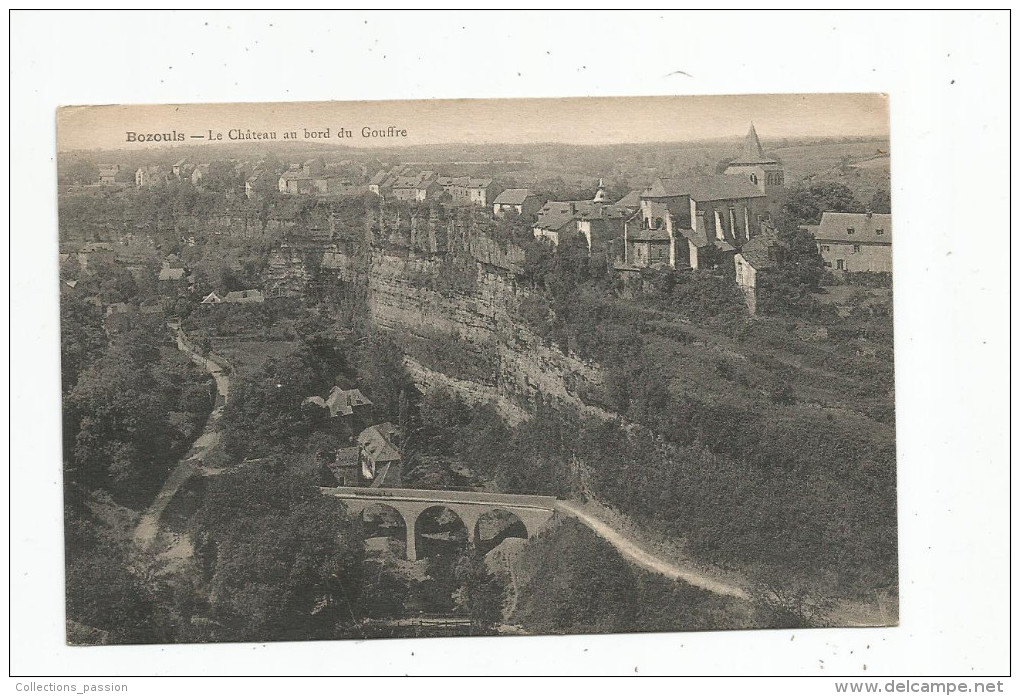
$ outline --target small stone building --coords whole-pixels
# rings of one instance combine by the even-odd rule
[[[755,314],[757,310],[759,280],[762,273],[778,266],[783,262],[784,247],[779,241],[774,231],[766,230],[745,244],[734,257],[735,275],[736,282],[744,294],[748,309],[751,314]]]
[[[892,223],[890,214],[823,212],[820,225],[803,227],[815,237],[816,244],[826,266],[834,271],[892,273]]]
[[[499,217],[511,213],[515,213],[531,221],[543,205],[540,199],[528,189],[506,189],[497,196],[493,202],[493,215]]]

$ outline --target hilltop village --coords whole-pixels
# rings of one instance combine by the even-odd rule
[[[149,189],[188,182],[199,191],[222,192],[228,201],[240,197],[257,202],[274,194],[324,201],[338,201],[371,194],[382,212],[392,203],[412,204],[423,210],[436,205],[452,209],[473,209],[495,219],[511,217],[530,226],[534,237],[557,247],[562,240],[583,239],[589,253],[606,257],[620,278],[638,277],[643,269],[696,269],[709,267],[730,277],[743,292],[750,312],[755,313],[760,275],[783,264],[783,246],[770,212],[786,189],[783,165],[773,157],[767,156],[752,123],[736,157],[728,159],[719,174],[651,179],[651,184],[611,200],[601,177],[593,197],[580,200],[555,200],[528,188],[506,188],[494,177],[452,176],[406,164],[368,173],[367,167],[346,159],[326,165],[320,157],[289,165],[242,161],[193,162],[183,157],[170,166],[146,165],[129,172],[117,164],[98,164],[94,187]],[[817,223],[797,226],[812,235],[825,267],[840,276],[855,273],[891,274],[891,219],[887,212],[823,210]],[[159,256],[154,241],[129,229],[115,241],[64,243],[62,261],[73,254],[85,268],[91,255],[111,254],[130,268],[142,256]],[[204,296],[203,302],[261,301],[252,298],[289,292],[279,287],[250,289],[258,294],[220,299],[215,290]],[[245,216],[243,227],[232,224],[216,233],[251,238],[266,233]],[[164,256],[160,280],[176,280],[181,260],[172,254]],[[331,242],[336,230],[336,214],[331,212],[329,235],[315,234],[315,225],[303,235]]]
[[[388,149],[279,149],[258,142],[221,152],[200,148],[62,154],[58,170],[66,492],[77,550],[69,556],[69,634],[75,642],[247,640],[384,635],[597,631],[840,624],[851,609],[886,620],[895,614],[895,512],[891,297],[892,238],[886,140],[762,140],[752,124],[744,134],[705,144]],[[706,570],[700,585],[667,582],[591,531],[590,519],[614,521],[677,562]],[[104,586],[146,598],[134,611],[160,620],[125,624]],[[429,491],[435,503],[368,504],[408,490]],[[174,605],[146,585],[153,576],[174,584]],[[620,607],[607,618],[591,614],[592,595]],[[88,552],[97,548],[116,561],[97,569]]]

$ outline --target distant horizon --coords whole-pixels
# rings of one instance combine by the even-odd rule
[[[653,145],[742,140],[752,122],[762,141],[789,139],[889,139],[888,98],[881,94],[761,95],[657,97],[575,97],[559,99],[488,99],[395,101],[73,106],[62,107],[57,111],[58,153],[124,150],[139,152],[216,145],[274,147],[287,144],[369,151],[420,147],[569,145],[576,146]],[[305,138],[305,131],[327,131],[329,139]],[[275,135],[275,139],[232,138],[250,133]],[[159,141],[128,141],[129,135],[161,137]],[[283,139],[286,132],[298,133],[297,139]],[[363,137],[362,132],[377,132],[379,137]]]
[[[124,147],[82,148],[58,150],[57,155],[81,153],[130,152],[133,156],[147,153],[166,154],[193,148],[266,148],[281,147],[326,148],[372,154],[385,152],[389,150],[408,150],[424,148],[491,147],[509,146],[516,147],[542,147],[547,146],[593,148],[628,146],[654,147],[659,146],[742,142],[744,137],[725,137],[721,136],[682,140],[630,142],[626,141],[590,144],[550,141],[539,141],[522,143],[470,142],[426,143],[370,147],[346,145],[336,143],[308,141],[279,141],[262,144],[247,144],[243,142],[227,142],[204,145],[193,143],[168,144],[161,147],[134,148]],[[760,138],[764,147],[768,148],[767,143],[776,140],[850,141],[889,141],[889,135],[849,134],[843,135],[781,136],[777,138]]]

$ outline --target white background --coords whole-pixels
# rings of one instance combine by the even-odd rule
[[[1009,673],[1009,239],[1009,15],[1002,13],[620,13],[268,14],[234,11],[218,13],[15,13],[11,20],[11,632],[11,671],[17,675],[99,674],[557,674],[1000,675]],[[891,95],[893,197],[896,220],[895,289],[902,626],[895,628],[640,635],[157,647],[67,648],[64,643],[54,110],[58,104],[756,93],[815,91],[887,92]]]

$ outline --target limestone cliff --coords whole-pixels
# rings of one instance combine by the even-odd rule
[[[470,402],[491,402],[510,423],[526,419],[538,400],[585,409],[579,395],[583,388],[601,383],[599,367],[549,346],[522,324],[518,317],[519,304],[529,293],[511,274],[495,272],[490,266],[471,257],[401,255],[375,248],[368,259],[357,264],[340,252],[330,251],[329,263],[345,280],[365,283],[369,316],[376,325],[392,332],[407,352],[407,366],[423,391],[438,385],[454,390]]]

